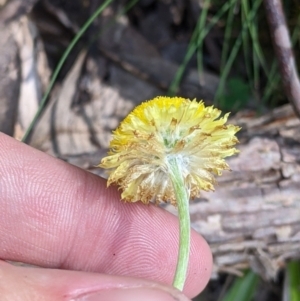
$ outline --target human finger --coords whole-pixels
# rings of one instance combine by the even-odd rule
[[[187,297],[177,290],[171,287],[161,284],[142,279],[83,272],[53,269],[14,266],[0,260],[0,274],[1,276],[0,289],[1,300],[10,301],[40,300],[49,301],[129,301],[173,301],[175,300],[188,301]]]
[[[0,187],[1,191],[0,208],[3,217],[0,221],[0,257],[5,259],[32,263],[40,266],[88,271],[144,278],[171,284],[176,266],[178,247],[178,219],[161,208],[152,205],[148,206],[139,203],[127,204],[121,203],[119,192],[114,188],[107,189],[105,180],[27,146],[1,133],[0,138],[0,156],[2,163],[0,167]],[[210,276],[212,264],[211,254],[207,243],[196,232],[192,231],[190,261],[185,291],[188,296],[196,296],[205,286]]]

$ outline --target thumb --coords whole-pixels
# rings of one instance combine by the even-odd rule
[[[150,301],[171,301],[178,300],[187,301],[190,300],[180,292],[174,288],[146,280],[108,275],[92,273],[64,270],[39,268],[32,267],[16,266],[0,260],[0,290],[1,300],[10,301],[40,300],[49,301],[109,301],[133,301],[137,300]]]

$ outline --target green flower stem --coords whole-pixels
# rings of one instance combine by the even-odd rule
[[[168,161],[169,168],[171,180],[174,188],[178,207],[179,226],[180,230],[179,243],[179,248],[177,264],[176,270],[173,282],[173,286],[178,289],[182,291],[185,283],[188,265],[189,260],[190,242],[190,226],[189,203],[189,194],[185,186],[183,177],[180,169],[178,159],[175,157],[171,157]]]

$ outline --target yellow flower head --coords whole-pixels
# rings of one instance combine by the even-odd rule
[[[160,202],[170,202],[176,206],[176,199],[169,173],[169,166],[168,161],[172,158],[177,158],[186,187],[191,198],[198,197],[201,190],[213,190],[215,181],[214,175],[221,175],[222,170],[230,169],[224,158],[239,152],[233,147],[238,141],[235,135],[240,128],[230,124],[225,126],[229,113],[220,118],[221,111],[212,106],[206,107],[203,102],[176,97],[157,97],[138,106],[128,115],[114,132],[110,144],[111,149],[107,157],[103,158],[99,166],[110,170],[108,185],[115,183],[119,185],[122,191],[121,199],[131,202],[141,201],[147,204],[151,201]]]

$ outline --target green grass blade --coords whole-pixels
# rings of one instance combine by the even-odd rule
[[[243,51],[245,60],[245,64],[247,76],[250,83],[251,88],[252,87],[254,86],[253,82],[253,78],[251,68],[250,60],[246,59],[250,57],[250,47],[249,31],[244,31],[242,34],[242,39]],[[245,24],[243,23],[246,22],[247,16],[249,13],[249,1],[247,0],[242,0],[241,3],[241,24]]]
[[[258,23],[257,16],[250,22],[247,17],[250,10],[249,5],[249,1],[245,0],[242,0],[241,5],[242,14],[241,12],[242,20],[242,24],[247,21],[248,29],[243,35],[243,48],[247,75],[249,79],[250,85],[252,89],[256,94],[259,88],[260,72],[260,65],[268,76],[268,70],[266,66],[266,61],[260,46],[258,36]],[[250,67],[250,63],[248,58],[250,57],[250,49],[252,52],[252,68]],[[249,34],[250,32],[251,44],[249,42]],[[260,3],[256,5],[259,7],[262,4]]]
[[[203,34],[205,26],[206,19],[207,17],[208,9],[210,5],[211,0],[205,0],[203,6],[203,8],[200,15],[198,25],[198,32],[197,51],[197,64],[200,81],[201,83],[201,79],[203,70],[203,48],[204,36]]]
[[[259,42],[258,35],[258,22],[256,17],[251,21],[246,17],[249,13],[249,4],[247,0],[242,0],[242,11],[244,16],[244,20],[245,20],[248,26],[252,42],[253,71],[253,86],[254,90],[257,90],[259,85],[259,67],[261,66],[263,70],[267,77],[269,76],[269,70],[261,47]],[[253,6],[258,6],[258,8],[261,4],[261,1],[259,0],[255,0]],[[245,56],[246,60],[248,56]]]
[[[251,10],[247,16],[247,21],[243,24],[242,29],[232,48],[232,49],[223,71],[221,75],[220,81],[215,97],[214,102],[216,104],[223,105],[218,103],[221,99],[222,94],[224,93],[225,85],[227,78],[232,66],[235,59],[241,46],[242,42],[242,38],[243,32],[247,31],[249,21],[250,23],[257,13],[258,9],[262,2],[262,0],[257,0],[254,4]]]
[[[239,50],[242,43],[242,33],[240,33],[233,46],[230,54],[223,71],[221,75],[219,85],[215,95],[215,98],[214,103],[217,105],[221,105],[222,107],[222,103],[220,103],[221,96],[224,92],[226,81],[231,68],[235,59],[237,55]]]
[[[226,294],[220,301],[251,301],[254,294],[256,292],[259,281],[259,276],[255,274],[251,271],[248,271],[243,277],[237,278],[235,280]]]
[[[187,65],[193,55],[197,49],[198,45],[195,41],[197,36],[199,35],[198,30],[198,23],[197,23],[196,27],[194,31],[185,56],[182,63],[179,67],[169,88],[168,93],[170,95],[175,95],[177,91]],[[212,18],[206,28],[202,31],[202,35],[201,38],[204,39],[205,37],[211,29],[215,25],[231,6],[235,4],[236,0],[232,0],[228,1],[219,9],[217,14]],[[200,22],[199,20],[197,21]]]
[[[298,261],[292,261],[288,263],[285,274],[286,276],[284,288],[284,300],[293,301],[300,301],[300,262]]]
[[[278,86],[280,82],[280,77],[278,73],[278,65],[276,60],[274,60],[271,67],[268,78],[268,81],[264,90],[262,99],[261,103],[262,105],[266,103],[270,98],[274,91]]]
[[[220,69],[222,73],[223,72],[226,62],[228,55],[230,40],[231,34],[232,32],[234,15],[235,5],[233,5],[229,10],[227,18],[224,36],[224,40],[221,57],[221,65]]]
[[[188,46],[188,49],[183,60],[183,61],[179,67],[169,88],[168,93],[170,95],[175,95],[177,91],[182,78],[187,65],[197,48],[197,46],[196,39],[199,33],[198,34],[199,27],[198,22],[199,24],[200,20],[199,18],[195,29],[192,35],[190,42]]]
[[[254,90],[256,93],[259,89],[259,80],[260,82],[259,75],[259,64],[261,63],[262,67],[266,65],[263,55],[258,51],[260,47],[258,39],[258,31],[257,19],[256,15],[251,23],[250,30],[253,46],[252,54],[253,56],[253,74]]]
[[[22,137],[22,142],[26,142],[36,122],[40,116],[46,103],[46,101],[53,86],[61,69],[70,53],[78,41],[92,23],[100,14],[113,0],[106,0],[94,13],[87,21],[82,27],[73,39],[65,51],[60,60],[55,70],[54,71],[47,89],[42,99],[37,112],[36,113],[34,117],[23,138]]]

